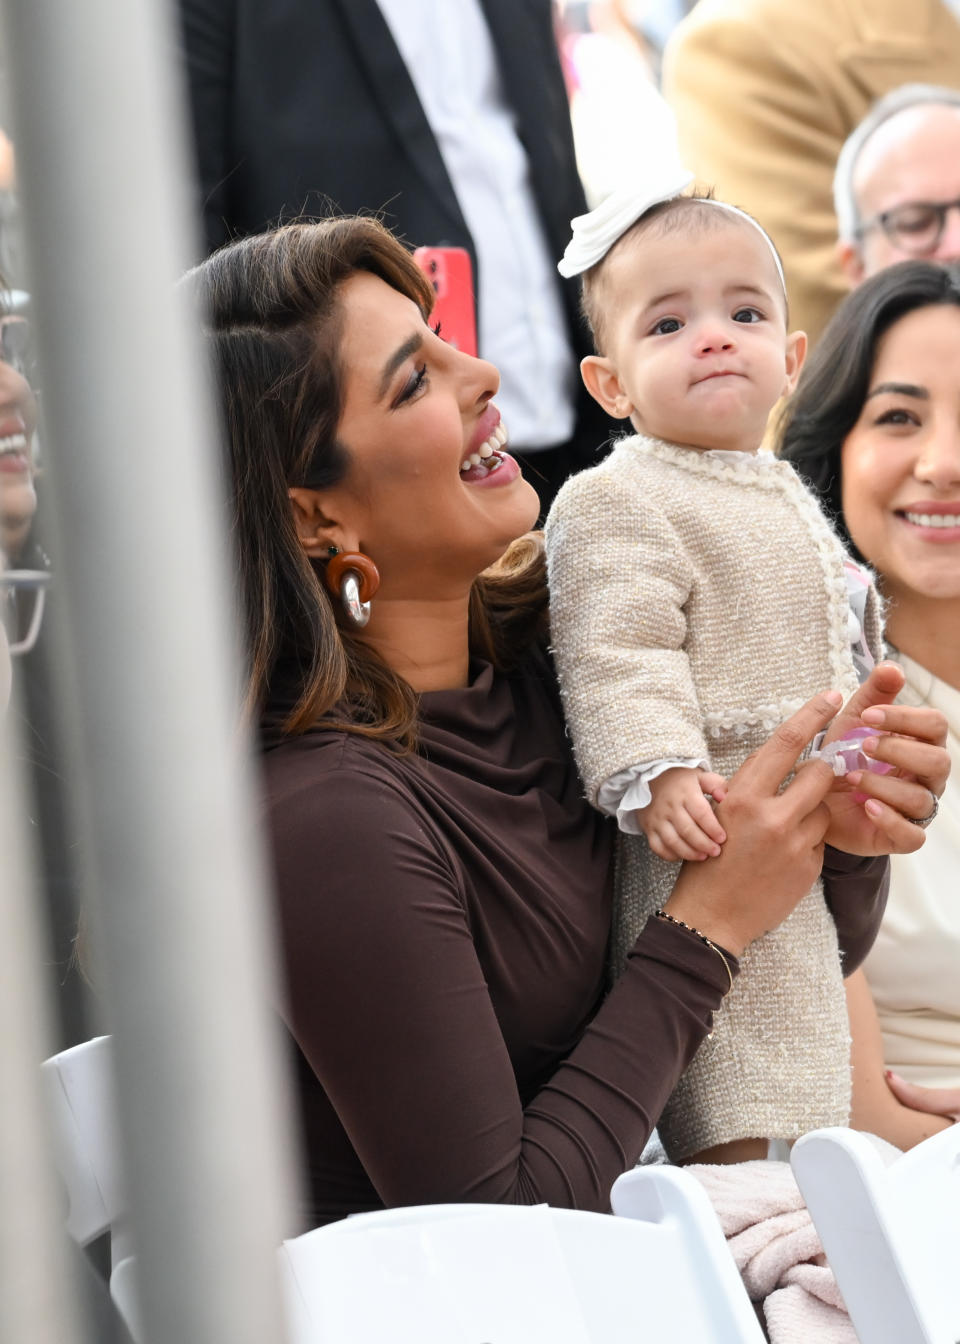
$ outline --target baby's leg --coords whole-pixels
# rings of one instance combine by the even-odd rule
[[[811,1129],[848,1123],[850,1094],[849,1037],[835,928],[818,884],[779,928],[752,945],[741,959],[741,972],[715,1018],[714,1028],[681,1078],[656,1127],[667,1153],[674,1161],[696,1159],[734,1161],[766,1155],[766,1143],[757,1152],[756,1139],[793,1139]],[[744,1150],[740,1146],[744,1141],[755,1146]]]
[[[741,972],[716,1016],[711,1038],[705,1041],[681,1079],[656,1127],[671,1161],[732,1162],[767,1157],[767,1140],[792,1140],[811,1129],[848,1123],[850,1090],[849,1033],[835,928],[818,884],[779,929],[751,946],[741,960]],[[651,854],[643,837],[622,836],[618,851],[614,941],[615,964],[622,964],[647,916],[666,901],[680,865],[664,863]]]
[[[769,1149],[768,1139],[746,1138],[722,1143],[709,1147],[682,1159],[681,1165],[704,1164],[735,1164],[755,1160],[763,1160],[767,1158]]]

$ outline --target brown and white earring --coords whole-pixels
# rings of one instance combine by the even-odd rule
[[[345,615],[350,623],[359,629],[367,625],[370,617],[371,601],[380,587],[380,574],[372,558],[358,552],[342,552],[337,546],[330,546],[328,552],[330,558],[326,566],[325,580],[328,590],[340,599]]]

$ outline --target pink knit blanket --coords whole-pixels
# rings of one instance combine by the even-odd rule
[[[699,1180],[709,1195],[751,1300],[762,1305],[769,1338],[772,1344],[857,1344],[857,1339],[831,1269],[826,1264],[819,1240],[788,1162],[754,1161],[731,1166],[691,1165],[685,1169]]]

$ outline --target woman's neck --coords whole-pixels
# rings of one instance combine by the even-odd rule
[[[928,598],[912,593],[899,596],[893,591],[888,594],[890,604],[887,616],[886,634],[893,645],[908,657],[951,686],[960,688],[960,598]]]
[[[468,684],[469,652],[468,595],[442,600],[374,599],[370,624],[362,636],[397,675],[403,678],[418,693],[462,687]]]

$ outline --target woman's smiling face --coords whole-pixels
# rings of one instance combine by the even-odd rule
[[[0,551],[9,563],[17,558],[28,536],[37,504],[34,486],[33,439],[37,423],[36,400],[25,377],[9,364],[0,360]]]
[[[340,294],[344,317],[338,354],[344,370],[344,405],[337,434],[350,459],[344,480],[332,490],[340,520],[358,547],[373,558],[380,570],[384,595],[422,597],[460,589],[502,554],[510,542],[534,525],[539,508],[536,492],[523,478],[514,460],[501,449],[507,432],[493,401],[500,379],[493,365],[457,351],[434,332],[415,303],[374,275],[360,271],[343,284]]]
[[[867,395],[859,417],[842,447],[842,506],[847,527],[856,546],[881,577],[885,592],[902,605],[913,597],[960,598],[960,307],[944,304],[915,309],[891,326],[878,343]]]

